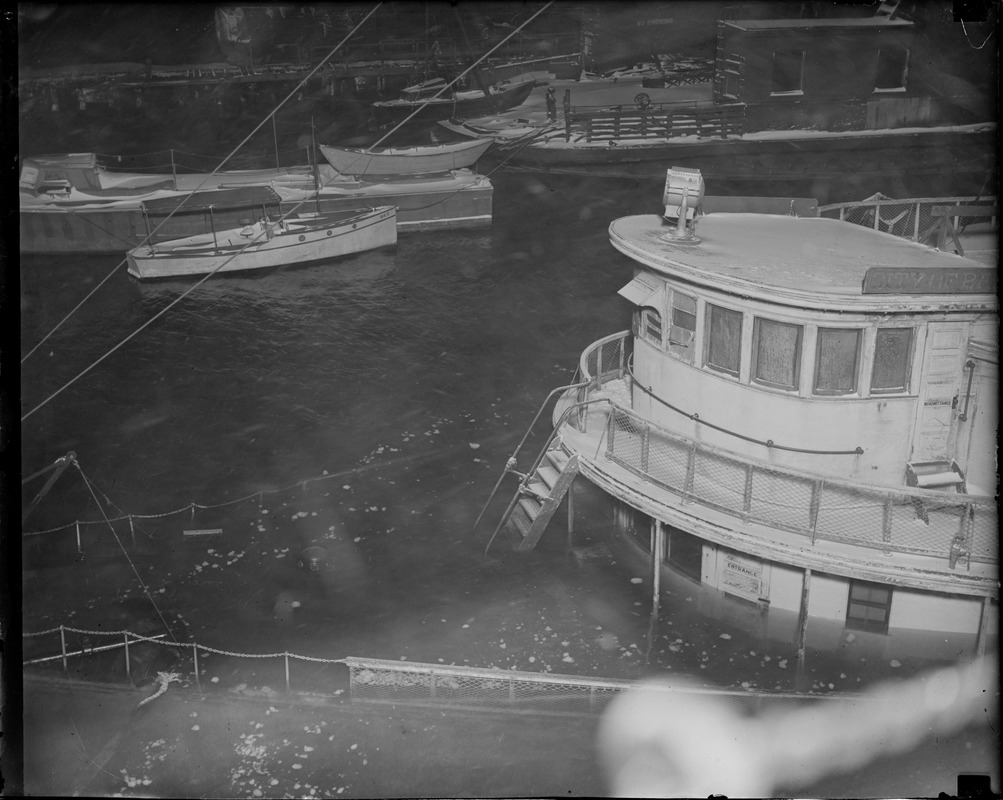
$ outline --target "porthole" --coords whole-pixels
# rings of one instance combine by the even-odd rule
[[[357,224],[353,224],[352,227],[353,230],[357,228]]]
[[[301,242],[305,241],[305,236],[303,235],[299,235],[298,240]]]
[[[328,236],[330,236],[334,233],[330,230],[327,230],[326,235]]]

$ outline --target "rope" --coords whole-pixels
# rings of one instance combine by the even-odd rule
[[[168,633],[175,642],[177,641],[150,592],[117,534],[109,519],[104,515],[104,511],[79,463],[75,461],[74,462],[88,490],[102,514],[115,540],[140,584],[142,588]]]
[[[260,490],[236,499],[213,504],[202,504],[194,502],[166,512],[142,514],[121,512],[120,516],[111,518],[104,516],[98,520],[76,520],[71,523],[43,530],[22,532],[23,537],[43,535],[68,529],[76,525],[108,524],[125,520],[142,519],[160,519],[196,509],[205,510],[225,507],[257,499],[266,494],[279,494],[303,487],[308,484],[347,476],[378,468],[390,466],[404,462],[437,456],[445,451],[437,451],[423,455],[406,456],[377,463],[366,464],[333,473],[299,480],[286,486],[275,489]],[[108,505],[115,505],[109,501]]]
[[[186,200],[190,198],[198,191],[276,114],[341,47],[369,18],[383,4],[380,0],[359,24],[354,27],[314,69],[309,72],[300,82],[202,181],[197,187],[188,194],[180,204],[171,211],[143,241],[144,244],[165,225],[180,209]],[[58,389],[20,418],[22,423],[31,415],[56,397],[142,331],[206,281],[259,238],[265,234],[264,230],[246,244],[241,250],[235,253],[198,281],[89,366],[65,383]],[[292,214],[308,200],[303,200],[298,203],[281,217],[280,222]],[[71,315],[76,312],[79,305],[57,324],[57,328]],[[118,270],[128,259],[123,259],[113,272]],[[53,332],[55,328],[41,340],[45,341]]]

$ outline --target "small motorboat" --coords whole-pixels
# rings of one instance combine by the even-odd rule
[[[284,217],[277,214],[268,214],[265,205],[258,221],[235,228],[215,230],[211,192],[195,194],[180,211],[206,213],[211,231],[153,244],[153,235],[148,235],[148,242],[131,249],[127,252],[128,272],[139,279],[160,278],[221,272],[235,272],[323,261],[397,244],[396,206],[382,206],[339,213],[301,213]],[[153,200],[143,204],[145,218],[160,211],[156,206],[165,202]],[[180,201],[175,197],[165,201],[177,207]],[[276,210],[278,196],[273,193]]]

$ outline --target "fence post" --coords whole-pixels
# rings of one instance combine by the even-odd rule
[[[436,676],[433,671],[430,675],[430,697],[435,699],[436,695]]]
[[[127,677],[131,681],[131,669],[129,647],[129,632],[125,630],[124,635],[125,666]]]
[[[918,242],[920,233],[920,221],[921,203],[917,201],[915,210],[914,231],[913,239]]]
[[[291,694],[290,676],[289,659],[289,653],[285,651],[284,655],[285,671],[285,677],[287,693]]]
[[[646,424],[644,430],[641,447],[641,459],[640,468],[642,472],[646,474],[648,473],[649,452],[650,428],[650,424]]]
[[[193,648],[193,653],[194,673],[196,682],[200,695],[202,695],[202,689],[200,681],[197,648],[197,643],[193,642],[192,644]]]
[[[747,464],[745,468],[745,477],[743,495],[743,521],[748,521],[751,510],[753,484],[754,468],[752,464]]]
[[[810,502],[809,521],[809,528],[811,535],[811,541],[813,545],[815,541],[815,535],[820,507],[822,488],[822,480],[820,479],[812,482],[812,493]]]
[[[67,670],[67,661],[64,626],[60,625],[61,652],[63,668],[64,672],[68,671]]]
[[[75,523],[76,539],[78,555],[82,553],[81,541],[80,530],[80,523],[78,519]]]
[[[193,500],[190,507],[191,509],[191,519],[192,523],[194,521],[195,509],[195,504]]]
[[[882,542],[887,544],[891,542],[892,515],[892,497],[890,493],[886,495],[883,510],[882,537]],[[892,551],[887,547],[882,550],[887,556]]]
[[[132,515],[129,515],[128,519],[130,527],[131,540],[134,548],[136,544],[135,537],[135,533]]]

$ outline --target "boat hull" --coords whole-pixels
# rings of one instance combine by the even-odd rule
[[[319,146],[328,163],[341,174],[363,176],[392,176],[442,173],[473,166],[492,144],[491,140],[483,141],[472,140],[442,145],[390,148],[379,148],[370,152],[363,149],[346,149],[323,145]]]
[[[252,241],[251,234],[257,235],[260,229],[257,225],[247,228],[248,236],[244,237],[240,229],[233,229],[216,234],[202,234],[151,247],[144,245],[130,250],[127,255],[129,273],[140,279],[165,278],[221,272],[240,272],[324,261],[396,244],[396,223],[394,207],[380,207],[367,213],[325,225],[321,215],[314,219],[306,216],[307,224],[300,224],[300,218],[291,217],[288,221],[288,229],[269,238],[262,236]]]
[[[520,105],[528,98],[535,86],[535,81],[528,81],[496,93],[469,99],[438,98],[427,101],[397,100],[374,102],[373,107],[379,121],[385,124],[396,124],[404,121],[425,123],[448,119],[461,119],[494,114]]]
[[[969,127],[899,131],[867,131],[825,136],[739,137],[642,143],[624,141],[571,145],[561,143],[533,144],[507,151],[503,148],[488,154],[487,159],[503,161],[506,169],[620,178],[652,178],[663,182],[666,169],[676,165],[699,168],[707,181],[804,182],[821,183],[875,184],[887,194],[900,179],[972,176],[981,183],[995,170],[996,126]],[[849,189],[851,196],[859,196],[858,188]]]
[[[397,225],[400,232],[436,229],[460,229],[485,227],[491,224],[493,209],[493,186],[486,177],[475,175],[459,175],[448,178],[423,181],[392,181],[324,194],[317,200],[311,200],[301,208],[322,213],[341,213],[367,205],[392,205],[397,207]],[[22,207],[20,211],[20,252],[38,254],[122,253],[141,244],[147,235],[146,223],[138,201],[76,210],[50,206]],[[202,216],[176,215],[165,222],[160,231],[162,238],[178,238],[205,232]],[[246,209],[229,210],[215,209],[215,220],[220,229],[248,223]],[[281,203],[281,212],[288,213],[298,205],[299,199]]]

